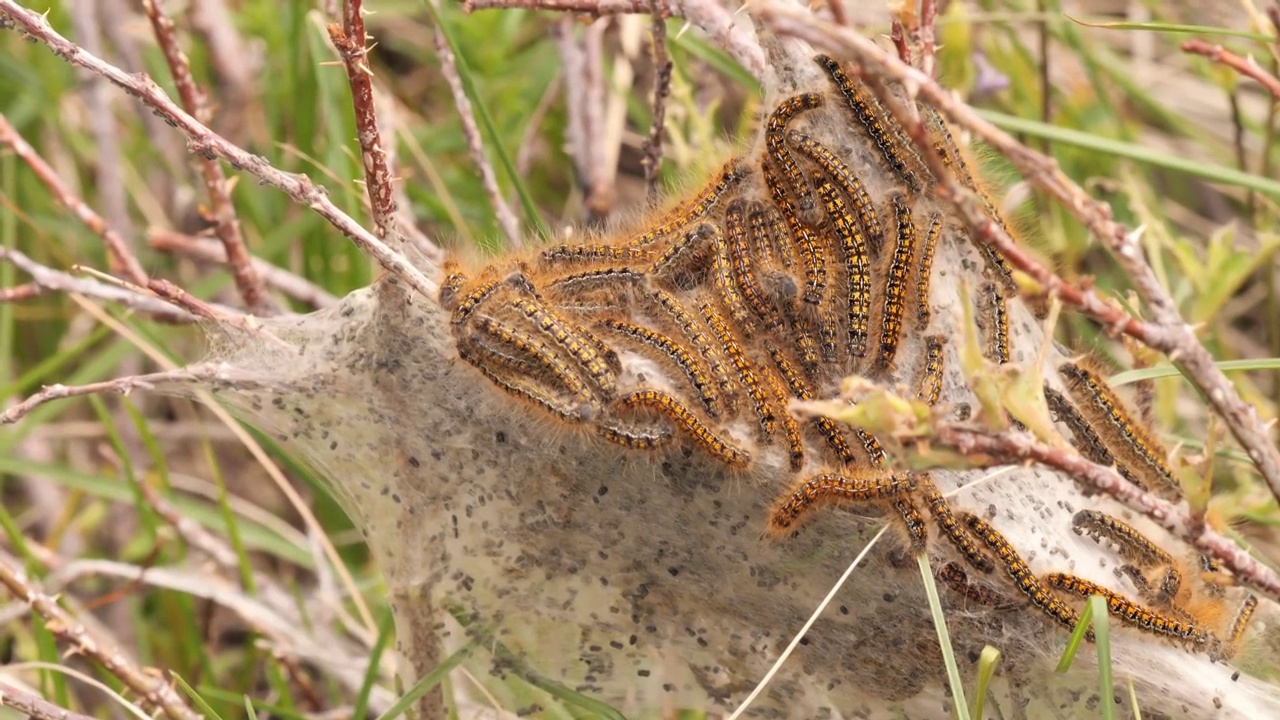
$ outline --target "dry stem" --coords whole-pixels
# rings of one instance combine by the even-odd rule
[[[305,278],[253,256],[251,260],[257,273],[266,285],[290,297],[317,308],[326,307],[337,302],[337,298]],[[148,242],[152,248],[211,263],[226,264],[227,258],[224,246],[215,240],[191,236],[163,229],[153,229],[148,232]]]
[[[162,674],[137,667],[132,660],[117,648],[109,646],[91,633],[87,627],[60,607],[54,599],[37,589],[16,566],[12,557],[0,557],[0,582],[17,598],[25,602],[44,619],[46,628],[66,646],[96,662],[118,679],[135,694],[144,706],[160,710],[171,720],[201,720],[201,716],[191,708],[165,680]]]
[[[519,221],[501,193],[495,173],[485,151],[482,136],[476,122],[474,113],[457,67],[457,59],[442,28],[435,26],[433,30],[436,50],[443,74],[450,88],[472,160],[480,174],[482,184],[488,197],[498,223],[512,248],[518,249],[523,246],[522,234]]]
[[[235,283],[250,312],[258,314],[274,314],[277,310],[266,293],[263,282],[252,263],[242,235],[238,216],[231,198],[230,186],[220,164],[214,158],[201,156],[197,160],[210,201],[211,217],[216,235],[224,246]],[[177,42],[172,21],[164,14],[156,0],[143,0],[143,7],[150,20],[154,34],[167,62],[184,109],[202,123],[210,123],[210,113],[206,94],[192,78],[189,60]]]
[[[1280,602],[1280,575],[1256,559],[1234,541],[1208,527],[1202,518],[1191,514],[1183,504],[1175,504],[1148,493],[1122,477],[1115,469],[1090,462],[1070,447],[1054,447],[1038,441],[1028,433],[1014,430],[1001,432],[939,420],[933,427],[935,441],[963,453],[970,461],[981,462],[986,455],[988,466],[997,466],[1015,462],[1032,461],[1058,470],[1145,515],[1176,536],[1218,559],[1240,579]]]
[[[377,260],[383,268],[426,297],[435,297],[439,287],[410,263],[408,259],[388,246],[336,206],[323,188],[304,175],[283,172],[270,164],[266,159],[251,153],[215,133],[177,106],[150,77],[140,73],[131,74],[85,51],[56,32],[44,17],[9,0],[0,0],[0,15],[32,38],[46,45],[57,55],[73,65],[94,71],[117,85],[171,122],[188,137],[188,150],[198,154],[221,157],[236,168],[248,172],[266,184],[276,187],[299,203],[311,209],[349,238],[361,249]]]
[[[0,682],[0,706],[10,707],[36,720],[94,720],[89,716],[65,709],[46,701],[35,694],[29,693],[7,682]]]
[[[530,9],[587,14],[597,16],[617,14],[644,14],[660,12],[668,16],[682,17],[699,28],[757,79],[763,78],[765,71],[765,56],[750,22],[742,21],[715,0],[465,0],[464,9],[468,12],[495,9]]]
[[[1212,45],[1200,39],[1195,39],[1181,43],[1181,49],[1185,52],[1203,56],[1212,61],[1230,68],[1242,75],[1251,78],[1260,84],[1270,93],[1274,100],[1280,101],[1280,80],[1259,66],[1252,57],[1246,58],[1241,57],[1225,49],[1220,45]]]
[[[366,186],[376,233],[380,238],[392,240],[392,248],[403,249],[404,239],[399,232],[396,216],[397,204],[395,199],[394,182],[382,142],[372,82],[373,74],[368,62],[369,39],[366,34],[361,0],[345,0],[342,26],[333,23],[328,26],[328,33],[343,62],[350,86],[358,136],[364,168]]]
[[[648,196],[651,200],[656,197],[659,187],[657,182],[661,168],[663,152],[662,142],[664,131],[666,103],[672,78],[673,64],[668,55],[665,18],[660,9],[658,1],[654,0],[654,12],[652,18],[652,53],[655,76],[653,94],[652,118],[650,132],[643,146],[644,156],[642,161]]]
[[[17,250],[0,248],[0,260],[8,261],[20,270],[32,277],[33,282],[19,287],[0,290],[0,301],[15,301],[29,299],[47,291],[78,294],[102,300],[148,314],[160,321],[188,323],[196,320],[191,314],[175,307],[132,285],[109,284],[89,278],[76,277],[68,273],[50,268],[36,262]],[[228,308],[219,309],[234,312]]]

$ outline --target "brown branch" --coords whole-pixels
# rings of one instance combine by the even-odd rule
[[[109,226],[104,219],[71,191],[54,170],[21,136],[4,115],[0,113],[0,146],[8,146],[28,165],[57,201],[70,211],[83,224],[102,239],[107,249],[113,271],[122,274],[134,284],[145,285],[149,277],[124,239]]]
[[[655,75],[653,94],[652,116],[650,132],[644,142],[642,163],[648,196],[651,200],[656,197],[659,189],[658,178],[660,173],[663,153],[662,145],[665,123],[666,100],[670,90],[673,68],[667,49],[666,24],[657,0],[654,0],[654,10],[652,18],[652,52]],[[832,3],[833,10],[837,3]]]
[[[308,280],[254,256],[251,260],[257,273],[268,287],[315,308],[327,307],[337,303],[337,298]],[[205,262],[221,264],[227,264],[225,248],[215,240],[197,237],[162,229],[151,229],[148,233],[149,245],[156,250],[173,253]]]
[[[1111,333],[1125,333],[1168,356],[1201,392],[1250,457],[1276,497],[1280,499],[1280,455],[1258,417],[1255,407],[1245,402],[1177,310],[1176,304],[1143,258],[1137,235],[1113,220],[1109,207],[1095,200],[1059,169],[1056,161],[1029,148],[985,120],[922,72],[888,56],[872,41],[846,29],[823,24],[795,8],[772,2],[760,7],[759,16],[777,33],[797,37],[859,62],[867,76],[894,82],[918,95],[959,127],[969,130],[1011,161],[1025,178],[1057,200],[1109,248],[1151,311],[1152,322],[1141,321],[1108,303],[1091,290],[1074,287],[1016,246],[1010,236],[984,213],[972,192],[959,186],[933,148],[921,123],[908,113],[896,112],[938,180],[937,194],[953,202],[972,230],[975,240],[988,243],[1044,289],[1098,321]]]
[[[343,25],[330,24],[327,29],[331,41],[337,50],[345,68],[351,92],[359,143],[364,167],[365,183],[376,233],[381,238],[391,240],[393,248],[402,249],[405,240],[399,232],[396,219],[397,205],[395,200],[394,183],[382,143],[372,81],[373,74],[368,61],[369,40],[366,34],[363,15],[362,0],[347,0],[344,4]]]
[[[729,11],[716,0],[657,0],[664,14],[671,17],[682,17],[701,30],[757,79],[763,79],[765,72],[765,54],[756,37],[752,24],[744,17]],[[463,7],[466,12],[497,9],[525,9],[575,13],[597,16],[620,14],[646,14],[655,12],[655,2],[651,0],[465,0]]]
[[[139,668],[122,650],[107,645],[91,633],[87,627],[66,611],[51,597],[38,590],[13,563],[12,557],[0,557],[0,581],[16,598],[25,602],[45,621],[45,628],[72,650],[93,660],[118,679],[135,694],[142,705],[160,710],[171,720],[201,720],[201,716],[191,708],[165,679],[164,675],[153,670]]]
[[[519,249],[524,245],[519,221],[502,195],[495,174],[485,151],[481,134],[476,122],[473,110],[457,68],[457,60],[442,29],[437,26],[433,28],[436,51],[441,66],[441,70],[451,91],[471,158],[480,174],[482,184],[491,204],[497,221],[512,248]]]
[[[1090,462],[1070,447],[1053,447],[1038,441],[1028,433],[1014,430],[993,434],[986,429],[943,421],[935,422],[933,438],[939,443],[950,447],[973,459],[987,458],[983,463],[993,466],[1017,462],[1032,461],[1060,471],[1142,513],[1176,536],[1218,559],[1240,579],[1275,599],[1280,600],[1280,574],[1252,556],[1235,542],[1207,526],[1202,518],[1191,514],[1184,504],[1174,504],[1146,492],[1127,480],[1112,468]]]
[[[894,19],[891,24],[890,39],[900,60],[906,63],[910,64],[912,60],[911,55],[911,51],[907,43],[905,30],[902,24],[898,19]]]
[[[12,303],[25,301],[41,296],[47,292],[46,288],[36,283],[26,283],[21,285],[9,288],[0,288],[0,303]]]
[[[147,284],[147,288],[173,305],[187,311],[196,317],[219,324],[225,324],[228,318],[218,311],[210,304],[189,294],[183,289],[165,279],[152,279]]]
[[[922,72],[931,78],[936,76],[936,38],[937,0],[921,0],[920,7],[918,35],[920,54],[919,66]]]
[[[241,232],[238,216],[231,198],[230,186],[219,162],[213,157],[197,156],[197,160],[209,198],[214,232],[225,248],[235,283],[250,312],[258,314],[274,314],[278,312],[266,292],[262,279],[255,270]],[[156,0],[143,0],[143,7],[151,23],[154,34],[168,65],[184,110],[203,124],[209,124],[211,115],[206,93],[198,86],[192,77],[189,60],[177,42],[172,21],[164,14]]]
[[[183,368],[139,375],[126,376],[105,381],[74,386],[58,384],[46,386],[26,399],[11,406],[0,414],[0,425],[14,424],[38,407],[53,401],[74,397],[115,393],[125,395],[135,390],[150,390],[161,384],[172,385],[215,385],[222,386],[233,382],[237,388],[252,389],[265,387],[267,381],[247,375],[232,377],[227,375],[228,369],[220,363],[199,363]]]
[[[57,55],[73,65],[87,68],[101,75],[137,98],[176,126],[188,139],[188,149],[197,154],[221,157],[234,167],[249,173],[263,182],[276,188],[322,217],[375,259],[386,270],[426,297],[435,297],[439,286],[410,263],[408,259],[388,246],[337,207],[328,197],[327,192],[304,175],[283,172],[272,166],[266,159],[245,150],[215,133],[177,106],[150,77],[140,73],[130,74],[82,49],[56,32],[44,17],[25,8],[10,0],[0,0],[0,15],[32,38],[46,45]]]
[[[1280,80],[1257,64],[1253,57],[1245,58],[1241,57],[1225,49],[1220,45],[1212,45],[1200,39],[1194,39],[1183,42],[1180,46],[1183,52],[1200,55],[1214,62],[1230,68],[1239,74],[1252,79],[1259,83],[1270,93],[1274,100],[1280,101]]]
[[[87,278],[81,278],[37,263],[19,251],[0,247],[0,259],[9,262],[32,278],[33,282],[25,285],[0,291],[0,301],[16,301],[29,299],[45,292],[74,293],[116,304],[153,316],[157,321],[168,322],[190,323],[196,319],[190,314],[173,306],[134,286],[114,285]]]
[[[47,701],[34,694],[25,691],[12,684],[0,681],[0,706],[10,707],[35,720],[94,720],[90,716],[68,710]]]

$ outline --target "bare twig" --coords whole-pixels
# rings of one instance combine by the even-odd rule
[[[489,199],[497,221],[512,248],[520,248],[524,245],[519,221],[501,193],[494,170],[488,159],[471,104],[458,71],[457,61],[443,29],[437,26],[433,28],[436,49],[442,72],[450,88],[472,160],[480,174],[482,184]]]
[[[642,160],[648,196],[651,200],[656,197],[659,189],[658,179],[661,168],[663,149],[662,145],[665,121],[666,99],[669,94],[673,68],[667,49],[665,17],[658,5],[658,1],[654,0],[654,10],[652,18],[652,51],[654,71],[654,78],[652,117],[650,132],[643,146],[644,156]],[[838,3],[832,3],[833,10]]]
[[[369,41],[365,29],[362,0],[347,0],[344,4],[343,25],[331,24],[327,28],[330,39],[342,60],[351,90],[358,137],[364,166],[365,182],[376,232],[380,238],[391,239],[393,248],[402,249],[405,240],[399,232],[396,220],[397,205],[395,200],[394,183],[382,143],[372,81],[373,74],[368,62]]]
[[[900,60],[909,64],[912,62],[911,50],[907,43],[905,30],[900,20],[894,19],[891,23],[890,39]]]
[[[920,68],[923,73],[931,78],[936,76],[936,38],[937,0],[921,0],[919,20]]]
[[[117,678],[135,694],[143,705],[161,710],[170,720],[200,720],[201,716],[187,705],[161,674],[140,668],[120,649],[108,646],[91,633],[87,627],[60,607],[55,600],[37,589],[13,563],[13,559],[7,556],[0,557],[0,582],[17,598],[26,602],[45,622],[45,627],[65,645],[95,661]]]
[[[185,310],[194,316],[220,324],[226,323],[229,319],[208,303],[191,295],[184,290],[166,279],[151,279],[146,287],[175,306]]]
[[[337,302],[337,298],[308,280],[259,258],[254,257],[250,260],[266,285],[290,297],[317,308],[329,306]],[[153,249],[193,258],[205,262],[227,264],[224,246],[215,240],[191,236],[163,229],[153,229],[148,232],[148,242]]]
[[[75,293],[109,302],[151,315],[160,321],[189,323],[196,320],[191,314],[177,308],[134,286],[114,285],[87,278],[81,278],[37,263],[19,251],[0,247],[0,259],[9,262],[32,278],[34,282],[20,287],[0,291],[0,301],[25,300],[47,291],[63,293]],[[227,308],[230,313],[235,311]]]
[[[93,720],[90,716],[64,709],[45,700],[34,694],[25,691],[9,683],[0,681],[0,706],[10,707],[36,720]]]
[[[145,285],[149,277],[124,239],[117,234],[97,213],[71,191],[46,161],[20,135],[3,114],[0,114],[0,145],[8,146],[28,165],[57,201],[73,213],[77,219],[102,239],[108,251],[113,271],[123,273],[125,277],[136,284]]]
[[[1208,527],[1202,518],[1192,515],[1183,504],[1176,505],[1146,492],[1124,478],[1115,469],[1090,462],[1069,446],[1053,447],[1038,441],[1029,433],[1013,430],[993,434],[989,428],[967,426],[940,420],[933,427],[935,440],[962,453],[970,460],[980,461],[987,455],[987,464],[992,466],[1015,462],[1032,461],[1056,469],[1142,513],[1176,536],[1218,559],[1240,579],[1280,601],[1280,575],[1253,557],[1234,541]]]
[[[0,303],[8,303],[19,302],[29,300],[42,295],[47,291],[44,287],[36,283],[26,283],[21,285],[9,288],[0,288]]]
[[[53,401],[73,397],[114,393],[126,395],[137,389],[148,390],[159,384],[173,384],[194,385],[202,383],[223,383],[230,380],[223,375],[223,368],[215,364],[201,363],[181,369],[121,377],[106,381],[74,386],[58,384],[46,386],[36,393],[0,413],[0,425],[15,423],[38,407]],[[248,378],[235,378],[238,387],[250,387],[252,380]]]
[[[958,126],[974,133],[1011,161],[1026,179],[1053,197],[1089,228],[1112,252],[1151,311],[1152,321],[1142,322],[1088,290],[1072,286],[1018,247],[1003,229],[984,214],[972,193],[958,185],[933,148],[922,125],[904,112],[899,117],[938,179],[937,194],[951,200],[969,224],[977,241],[988,243],[1046,290],[1095,319],[1111,332],[1123,332],[1170,357],[1205,397],[1250,457],[1276,497],[1280,499],[1280,455],[1252,405],[1245,402],[1179,313],[1176,304],[1143,258],[1137,236],[1112,219],[1110,208],[1090,197],[1080,186],[1062,173],[1054,160],[1034,151],[985,120],[920,71],[887,56],[876,44],[857,33],[817,22],[810,15],[791,7],[772,2],[760,7],[759,17],[778,33],[798,37],[836,53],[852,57],[861,64],[867,76],[900,83],[912,96],[918,94]]]
[[[1244,76],[1252,79],[1259,83],[1272,95],[1273,99],[1280,101],[1280,80],[1257,64],[1252,57],[1244,58],[1227,50],[1220,45],[1212,45],[1200,39],[1194,39],[1183,42],[1180,47],[1185,52],[1200,55],[1214,62],[1225,66]]]
[[[216,235],[224,246],[235,283],[250,312],[261,314],[272,314],[276,311],[252,262],[241,232],[239,219],[230,195],[230,187],[221,165],[215,158],[198,156],[197,160],[210,201],[211,217]],[[164,14],[156,0],[143,0],[143,7],[150,20],[154,34],[166,60],[185,111],[202,123],[209,124],[211,115],[206,94],[192,78],[189,60],[177,42],[172,21]]]
[[[765,54],[748,19],[738,14],[731,13],[716,0],[658,0],[663,13],[669,16],[682,17],[703,31],[714,42],[721,47],[757,79],[763,78],[765,73]],[[648,14],[656,11],[654,0],[466,0],[463,7],[468,13],[481,10],[518,8],[587,14],[598,16],[618,14]]]
[[[337,207],[328,197],[327,192],[304,175],[279,171],[263,158],[245,150],[215,133],[177,106],[150,77],[143,74],[130,74],[82,49],[56,32],[44,17],[25,8],[10,0],[0,0],[0,15],[34,39],[46,45],[57,55],[75,66],[88,68],[102,75],[165,117],[187,136],[189,150],[198,154],[211,154],[223,158],[235,168],[248,172],[266,184],[276,187],[299,203],[313,210],[379,262],[384,269],[403,280],[416,291],[427,297],[434,297],[438,291],[437,284],[412,265],[406,257],[392,249]]]
[[[255,630],[266,637],[279,660],[298,659],[322,669],[350,691],[359,691],[367,662],[364,648],[358,648],[348,639],[311,624],[300,616],[294,594],[281,590],[268,599],[251,596],[219,574],[211,576],[208,572],[169,567],[143,567],[113,560],[95,559],[76,559],[63,564],[45,579],[50,591],[63,591],[78,580],[89,577],[115,578],[148,587],[167,589],[210,601],[230,611]],[[374,687],[370,705],[384,708],[390,705],[393,696],[385,689]]]

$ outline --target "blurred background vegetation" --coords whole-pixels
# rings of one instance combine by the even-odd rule
[[[994,120],[1050,153],[1132,227],[1142,226],[1151,261],[1219,360],[1243,361],[1234,377],[1266,417],[1275,417],[1280,398],[1280,292],[1277,277],[1275,106],[1264,91],[1221,67],[1180,52],[1177,43],[1195,36],[1223,45],[1275,71],[1277,39],[1261,5],[1216,2],[1208,13],[1193,2],[1061,3],[1056,0],[984,0],[948,3],[940,20],[940,76]],[[308,663],[271,650],[246,619],[208,599],[86,568],[81,561],[105,558],[127,568],[175,567],[197,574],[204,560],[176,536],[138,490],[140,482],[160,489],[180,511],[235,549],[244,579],[256,570],[293,595],[303,624],[360,616],[315,547],[314,535],[227,426],[191,403],[140,395],[48,404],[0,433],[1,543],[37,577],[62,579],[55,589],[98,619],[145,664],[174,671],[222,718],[246,717],[248,705],[282,718],[329,712],[343,718],[368,699],[373,677],[354,693]],[[503,191],[528,231],[619,222],[646,206],[640,148],[652,115],[648,17],[610,18],[600,34],[606,105],[621,112],[606,140],[618,160],[604,187],[586,189],[565,142],[570,108],[561,45],[593,32],[583,19],[521,10],[467,13],[445,1],[438,14],[453,39],[476,103],[493,122],[483,137]],[[147,247],[155,230],[199,235],[209,227],[205,194],[180,136],[123,93],[70,67],[42,46],[0,31],[0,111],[83,199],[131,242],[147,271],[206,299],[239,303],[226,268]],[[214,101],[213,128],[286,170],[307,173],[348,213],[369,223],[347,80],[325,32],[324,3],[295,0],[241,0],[225,4],[243,53],[220,59],[180,3],[169,3],[195,75]],[[504,241],[467,146],[434,46],[432,13],[418,0],[369,0],[374,69],[397,147],[397,170],[417,226],[444,245],[501,249]],[[164,323],[95,300],[47,293],[0,306],[0,383],[7,404],[52,383],[82,383],[155,368],[143,345],[178,363],[200,357],[200,329]],[[679,189],[750,140],[763,101],[755,81],[712,44],[674,18],[666,23],[674,69],[661,182]],[[1155,421],[1189,461],[1188,483],[1214,482],[1210,515],[1271,557],[1279,557],[1276,504],[1175,375],[1155,384]],[[246,176],[233,176],[235,205],[251,252],[337,296],[368,284],[377,269],[319,217]],[[108,267],[101,240],[58,204],[19,159],[0,147],[0,243],[52,268]],[[1027,243],[1068,277],[1085,277],[1127,301],[1125,279],[1066,212],[1020,185],[999,159],[984,156],[992,183]],[[67,1],[49,8],[54,27],[129,70],[144,70],[169,90],[172,80],[145,18],[127,0]],[[386,614],[377,574],[350,523],[311,475],[258,437],[306,498],[376,618]],[[53,637],[7,597],[0,600],[0,657],[7,662],[63,662]],[[46,698],[94,716],[118,717],[107,697],[56,671],[21,673]],[[1081,318],[1062,326],[1062,340],[1132,366],[1135,359]],[[503,702],[538,704],[552,717],[589,716],[526,687]],[[367,664],[378,629],[354,619],[352,663]],[[855,15],[870,34],[888,34],[888,11],[875,2]],[[29,282],[11,263],[0,263],[0,288]],[[85,662],[68,661],[111,687],[119,682]],[[307,311],[306,303],[280,296],[290,310]],[[318,607],[315,597],[332,598],[343,607]]]

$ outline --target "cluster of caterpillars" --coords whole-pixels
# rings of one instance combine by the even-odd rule
[[[881,506],[899,520],[910,545],[922,553],[930,539],[928,515],[962,562],[945,562],[937,576],[963,598],[1001,610],[1017,607],[1008,589],[1065,626],[1074,627],[1081,599],[1102,594],[1119,621],[1224,657],[1233,654],[1256,603],[1252,596],[1224,628],[1218,568],[1207,566],[1195,574],[1119,519],[1094,513],[1077,515],[1077,529],[1114,544],[1139,601],[1067,573],[1037,576],[1003,535],[986,519],[954,510],[926,473],[893,473],[875,436],[826,418],[797,419],[787,404],[824,395],[848,374],[891,378],[906,331],[924,337],[917,396],[932,406],[943,397],[946,329],[932,327],[930,284],[935,249],[948,233],[949,218],[929,208],[934,180],[901,128],[873,96],[832,59],[816,58],[830,82],[825,91],[785,98],[768,117],[759,155],[733,159],[692,199],[634,233],[620,233],[606,240],[549,247],[467,275],[454,263],[441,287],[440,302],[450,312],[458,353],[498,388],[571,426],[628,449],[650,452],[681,441],[730,469],[746,470],[764,453],[781,452],[794,478],[773,505],[764,531],[783,540],[823,505]],[[1163,448],[1088,365],[1067,362],[1061,369],[1061,390],[1046,384],[1046,401],[1082,453],[1097,463],[1114,464],[1127,478],[1169,498],[1180,492]],[[987,358],[998,365],[1012,361],[1008,304],[1017,292],[1004,259],[979,242],[986,277],[970,300],[981,312]],[[842,154],[805,131],[805,116],[822,107],[840,116],[880,166],[875,186],[890,188],[875,198]],[[980,191],[940,116],[921,105],[934,148],[964,185]],[[1003,585],[978,579],[999,569],[1007,576]],[[1005,223],[989,200],[987,210],[998,224]]]

